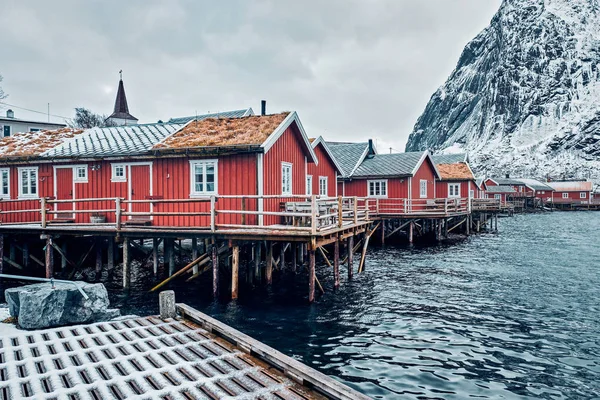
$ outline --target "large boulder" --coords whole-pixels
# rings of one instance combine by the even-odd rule
[[[91,284],[83,282],[76,282],[89,297],[85,299],[79,290],[71,283],[55,282],[54,287],[49,283],[43,283],[8,289],[4,291],[10,314],[18,319],[18,325],[24,329],[38,329],[59,326],[104,321],[119,316],[119,310],[108,309],[109,305],[108,293],[103,284]]]

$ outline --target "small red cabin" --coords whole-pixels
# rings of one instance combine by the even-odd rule
[[[545,183],[554,190],[552,197],[552,202],[556,204],[562,203],[567,204],[589,204],[592,198],[592,182],[588,181],[555,181]]]
[[[308,164],[308,168],[306,180],[306,195],[317,195],[321,197],[336,197],[339,195],[337,182],[338,174],[342,174],[342,170],[340,166],[333,156],[327,144],[322,137],[310,141],[318,161],[318,163],[312,163]]]

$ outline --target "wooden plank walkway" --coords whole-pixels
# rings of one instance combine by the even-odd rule
[[[185,305],[177,305],[186,318],[162,320],[156,317],[132,318],[115,321],[35,331],[28,331],[0,338],[0,399],[4,400],[21,398],[82,400],[117,399],[235,399],[369,399],[360,393]],[[310,387],[314,384],[318,391]],[[281,371],[294,378],[287,377]]]

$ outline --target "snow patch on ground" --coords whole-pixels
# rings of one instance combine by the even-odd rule
[[[14,324],[5,323],[1,322],[5,320],[10,317],[9,309],[7,304],[0,304],[0,333],[0,337],[17,334],[23,332],[17,328]]]

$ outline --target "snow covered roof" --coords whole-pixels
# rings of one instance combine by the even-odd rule
[[[95,128],[89,129],[57,146],[46,151],[41,156],[51,158],[107,157],[139,155],[150,151],[154,145],[183,127],[181,124],[144,124],[140,125],[133,125],[103,128]]]
[[[488,186],[486,190],[487,193],[516,193],[516,192],[511,186],[507,186],[500,185],[496,186]]]
[[[63,128],[54,130],[44,130],[33,132],[24,132],[16,133],[11,136],[0,139],[0,157],[22,157],[37,156],[54,147],[61,144],[70,139],[80,136],[84,131],[80,129],[70,128]]]
[[[518,179],[518,182],[519,181],[526,185],[527,187],[532,189],[536,191],[551,191],[554,189],[546,184],[534,179],[522,178],[524,179]]]
[[[340,166],[344,177],[349,177],[368,153],[369,151],[369,142],[352,143],[334,142],[325,142]]]
[[[497,185],[516,186],[524,186],[524,183],[519,180],[515,179],[507,178],[488,178],[491,180],[497,184]]]
[[[588,181],[562,181],[558,182],[549,182],[546,184],[554,190],[558,192],[592,192],[592,182]]]
[[[458,162],[456,163],[446,164],[444,163],[435,165],[439,172],[442,180],[476,180],[471,170],[468,165],[464,162]]]
[[[466,163],[468,163],[468,155],[465,153],[459,153],[455,154],[441,154],[431,155],[436,165],[443,164]]]
[[[412,152],[390,154],[378,154],[368,157],[363,161],[352,175],[352,177],[404,177],[413,176],[421,163],[430,156],[428,151]],[[439,171],[435,173],[439,176]]]
[[[210,118],[239,118],[249,116],[254,116],[253,108],[248,108],[246,109],[234,110],[214,113],[210,113],[201,115],[193,116],[172,118],[168,121],[171,123],[177,123],[184,124],[189,122],[193,120],[202,120]]]

